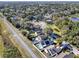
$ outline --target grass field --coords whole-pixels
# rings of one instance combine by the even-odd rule
[[[78,17],[79,19],[79,14],[75,14],[73,15],[69,15],[69,18],[76,17]]]
[[[15,58],[19,57],[17,58],[21,57],[21,55],[19,51],[12,43],[9,39],[14,39],[9,37],[12,35],[10,33],[7,29],[7,28],[4,23],[3,20],[0,20],[0,57],[5,58]]]
[[[3,57],[4,50],[4,46],[1,35],[0,38],[0,58]]]

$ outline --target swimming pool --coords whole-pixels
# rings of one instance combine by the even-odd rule
[[[75,21],[79,21],[79,18],[75,17],[73,17],[69,20]]]

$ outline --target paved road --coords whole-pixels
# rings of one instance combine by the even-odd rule
[[[79,55],[79,52],[77,48],[73,46],[71,47],[73,47],[73,51],[72,51],[75,55]]]
[[[6,25],[14,36],[16,38],[14,39],[16,43],[17,42],[19,45],[19,46],[23,48],[27,51],[28,51],[32,58],[37,58],[37,56],[33,53],[32,49],[28,46],[29,45],[22,40],[22,39],[15,31],[11,26],[6,19],[5,17],[4,20],[4,21]],[[24,53],[29,54],[27,52]]]
[[[5,17],[4,20],[4,21],[6,25],[9,29],[12,34],[14,35],[15,39],[14,38],[15,42],[17,42],[18,43],[20,47],[25,49],[25,53],[27,54],[31,54],[29,55],[33,58],[37,58],[37,57],[32,50],[28,45],[28,44],[23,41],[22,39],[16,32],[9,23],[6,19]],[[61,53],[60,55],[55,57],[55,58],[59,58],[65,55],[66,54]],[[74,50],[72,51],[77,54],[79,51],[75,50],[77,49],[73,47]],[[27,51],[28,51],[28,52],[27,53]]]

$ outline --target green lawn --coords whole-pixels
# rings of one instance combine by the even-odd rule
[[[2,42],[2,37],[0,35],[0,57],[3,57],[4,49],[3,40]]]
[[[69,15],[69,18],[74,17],[79,17],[79,14],[75,14],[73,15]]]

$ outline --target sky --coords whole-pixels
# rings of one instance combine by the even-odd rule
[[[0,0],[1,1],[79,1],[79,0]]]

